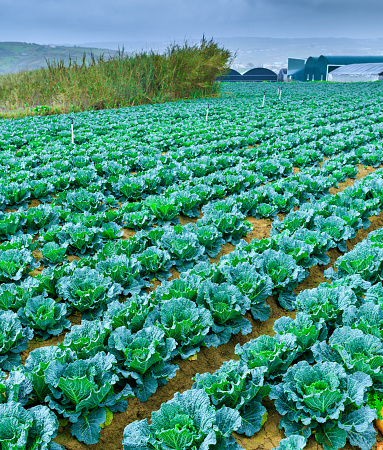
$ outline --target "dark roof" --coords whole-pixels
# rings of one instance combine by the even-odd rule
[[[256,75],[276,75],[276,73],[269,69],[261,67],[257,67],[259,68],[255,68],[251,69],[245,73],[244,72],[243,76]]]
[[[383,56],[355,55],[357,56],[349,55],[322,55],[317,59],[321,61],[326,59],[329,64],[339,65],[354,64],[360,63],[375,62],[383,62]]]
[[[241,75],[239,72],[233,69],[230,69],[227,75]]]

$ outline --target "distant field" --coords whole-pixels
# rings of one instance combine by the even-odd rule
[[[116,51],[103,49],[80,47],[73,47],[42,45],[17,42],[0,42],[0,74],[15,72],[22,70],[46,67],[46,59],[52,60],[57,59],[68,62],[70,57],[73,59],[81,59],[85,51],[90,56],[91,51],[96,56],[103,54],[114,54]]]

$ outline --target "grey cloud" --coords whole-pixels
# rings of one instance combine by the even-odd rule
[[[383,0],[205,0],[37,0],[0,0],[0,41],[22,41],[42,43],[76,43],[96,41],[163,40],[190,38],[200,38],[204,32],[208,37],[217,36],[317,37],[338,37],[375,38],[382,37],[381,24],[383,13]]]

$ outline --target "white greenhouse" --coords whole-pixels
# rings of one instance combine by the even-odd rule
[[[379,81],[383,81],[383,63],[364,63],[362,64],[351,64],[342,66],[332,71],[328,75],[328,81],[347,82],[356,82]]]

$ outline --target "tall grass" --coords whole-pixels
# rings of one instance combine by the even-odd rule
[[[27,115],[68,113],[136,105],[158,103],[183,99],[218,96],[219,84],[214,79],[227,72],[232,56],[230,52],[213,41],[203,38],[199,45],[189,45],[186,41],[183,45],[171,44],[163,54],[158,54],[152,51],[139,53],[129,56],[122,50],[107,58],[102,55],[98,57],[91,55],[90,62],[86,63],[86,56],[79,62],[70,59],[68,65],[61,61],[47,61],[47,67],[36,70],[29,70],[0,76],[0,118],[23,117]]]

